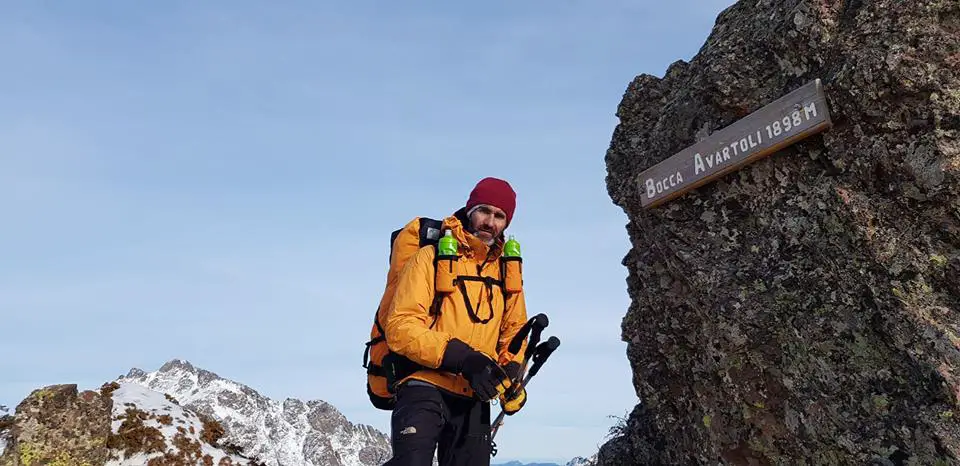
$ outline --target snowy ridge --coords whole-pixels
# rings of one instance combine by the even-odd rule
[[[6,427],[4,420],[9,418],[8,414],[8,410],[5,405],[0,405],[0,456],[4,455],[8,446],[9,441],[8,436],[13,434]]]
[[[596,465],[597,461],[597,454],[595,454],[589,458],[580,457],[576,457],[569,461],[565,466],[592,466]]]
[[[117,382],[135,383],[171,396],[181,405],[217,420],[222,424],[226,432],[221,442],[240,448],[243,455],[270,466],[378,466],[390,457],[389,437],[371,426],[351,424],[334,406],[319,400],[303,401],[290,398],[280,401],[271,400],[247,386],[222,378],[211,372],[197,368],[184,360],[171,360],[157,371],[148,373],[134,368]]]
[[[104,466],[137,466],[150,464],[151,458],[162,464],[175,461],[172,457],[180,456],[184,460],[207,460],[207,464],[224,465],[243,465],[250,464],[249,460],[213,446],[203,438],[205,426],[197,415],[186,410],[166,398],[163,394],[133,383],[119,383],[120,387],[112,392],[113,402],[111,428],[113,433],[121,432],[130,415],[140,417],[143,427],[156,429],[162,437],[163,450],[147,453],[140,451],[128,455],[121,449],[112,449],[113,458],[107,462]]]

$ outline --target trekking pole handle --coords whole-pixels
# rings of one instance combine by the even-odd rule
[[[542,331],[546,328],[549,323],[545,315],[541,314],[539,315],[543,315],[542,323],[543,324],[539,326],[540,322],[534,324],[532,331],[525,354],[525,359],[529,359],[535,347],[539,345]]]
[[[528,374],[527,378],[531,377],[536,374],[547,359],[560,345],[560,340],[555,336],[551,336],[547,341],[537,347],[537,351],[533,354],[533,363]]]
[[[508,351],[513,354],[517,354],[520,350],[523,343],[526,339],[531,329],[532,328],[541,330],[549,324],[546,314],[540,313],[530,319],[524,324],[516,335],[511,341],[508,347]],[[539,332],[540,331],[534,330],[538,336]]]

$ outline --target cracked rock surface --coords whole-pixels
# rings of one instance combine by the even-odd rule
[[[956,464],[960,459],[960,172],[960,2],[953,0],[753,0],[739,2],[721,13],[707,42],[690,62],[674,62],[662,78],[641,74],[630,83],[617,110],[619,120],[606,156],[608,195],[627,213],[631,249],[624,259],[632,302],[621,325],[640,403],[599,454],[598,465],[666,464],[866,464]],[[808,138],[657,207],[642,209],[639,173],[814,79],[821,79],[834,126],[829,131]]]

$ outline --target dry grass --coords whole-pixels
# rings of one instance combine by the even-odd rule
[[[225,434],[225,430],[219,421],[213,419],[207,416],[201,416],[201,419],[203,426],[200,436],[202,440],[214,446],[218,446],[218,442]]]
[[[169,446],[161,431],[156,427],[146,425],[144,421],[155,420],[163,425],[173,425],[173,418],[170,414],[157,415],[151,414],[139,409],[132,403],[126,403],[126,411],[116,419],[123,420],[117,432],[108,436],[107,447],[116,452],[121,452],[128,458],[137,454],[163,454],[149,459],[146,466],[214,466],[213,456],[203,454],[202,447],[204,443],[220,448],[219,443],[226,433],[224,428],[220,422],[204,414],[199,415],[202,425],[199,441],[190,438],[196,433],[193,427],[177,426],[175,434]],[[244,463],[237,463],[228,457],[223,457],[216,466],[239,466]],[[12,425],[13,416],[0,417],[0,431],[4,428],[6,422]],[[113,387],[108,384],[101,388],[101,392],[108,396],[114,390],[120,387]],[[235,451],[227,452],[231,454],[241,454],[238,448],[227,446]],[[246,463],[251,466],[259,464],[251,461]],[[119,459],[114,452],[110,459]]]
[[[163,434],[157,428],[145,425],[143,421],[150,418],[150,414],[129,405],[124,413],[117,418],[123,420],[117,433],[112,433],[108,436],[107,445],[111,449],[123,451],[124,455],[128,457],[137,453],[148,453],[163,452],[167,447]]]

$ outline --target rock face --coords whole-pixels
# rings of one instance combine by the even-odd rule
[[[0,461],[3,466],[28,466],[36,464],[91,465],[102,465],[107,461],[109,452],[106,446],[111,430],[110,418],[113,405],[110,397],[94,391],[86,391],[78,394],[77,385],[54,385],[37,390],[21,402],[17,408],[11,431],[12,439]]]
[[[194,366],[187,361],[171,360],[156,371],[147,373],[139,369],[133,369],[118,381],[122,383],[135,383],[169,395],[185,407],[219,421],[226,430],[222,441],[239,449],[245,456],[258,459],[268,466],[302,465],[307,466],[377,466],[390,458],[391,450],[388,437],[370,426],[353,424],[333,406],[321,400],[302,401],[290,398],[283,401],[270,400],[249,387],[220,377],[214,373]]]
[[[631,81],[617,112],[620,119],[606,157],[608,193],[631,219],[627,227],[632,246],[624,261],[632,303],[621,325],[640,401],[616,437],[601,448],[597,464],[796,464],[800,458],[811,464],[952,464],[960,460],[960,80],[960,2],[953,0],[741,0],[721,14],[705,46],[692,61],[672,64],[661,79],[644,74]],[[641,209],[639,173],[800,86],[816,78],[822,79],[834,127],[653,209]]]

